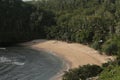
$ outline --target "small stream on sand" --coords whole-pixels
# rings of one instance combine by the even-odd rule
[[[39,51],[31,49],[26,47],[22,47],[18,46],[19,47],[8,47],[5,49],[0,49],[0,80],[48,80],[54,76],[62,69],[63,69],[63,61],[57,57],[49,53],[43,51]]]

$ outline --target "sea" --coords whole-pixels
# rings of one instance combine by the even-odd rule
[[[56,56],[51,54],[51,53],[43,51],[38,51],[27,47],[19,46],[13,46],[11,47],[1,48],[0,51],[0,80],[49,80],[53,77],[57,75],[63,68],[64,65],[62,60]]]

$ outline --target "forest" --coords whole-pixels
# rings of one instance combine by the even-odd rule
[[[69,42],[69,43],[74,42],[80,43],[88,45],[93,48],[99,50],[100,52],[104,52],[108,55],[117,55],[118,57],[117,61],[107,63],[104,65],[107,65],[104,69],[100,75],[101,80],[108,80],[110,73],[112,77],[113,79],[110,80],[118,80],[120,79],[119,74],[120,76],[120,73],[116,74],[112,74],[112,70],[117,71],[120,69],[120,58],[119,60],[120,54],[120,0],[43,0],[24,2],[21,0],[0,0],[0,46],[5,45],[15,44],[21,42],[27,41],[35,39],[54,39]],[[74,75],[78,75],[78,79],[72,79],[66,78],[62,80],[79,80],[80,78],[78,74],[74,74]],[[68,73],[70,72],[65,72],[67,73],[67,77],[71,77],[68,75],[73,75]],[[117,78],[114,76],[117,75]],[[111,70],[108,69],[110,68]]]

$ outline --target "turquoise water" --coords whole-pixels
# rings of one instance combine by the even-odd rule
[[[60,59],[55,56],[54,56],[49,53],[41,51],[38,51],[24,47],[9,47],[4,50],[1,49],[0,52],[0,80],[48,80],[52,77],[56,75],[63,67],[63,63]]]

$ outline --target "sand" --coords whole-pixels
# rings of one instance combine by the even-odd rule
[[[99,54],[99,52],[91,48],[86,45],[84,45],[77,43],[69,43],[61,41],[53,40],[33,40],[33,41],[25,43],[25,44],[23,45],[28,46],[35,49],[39,50],[43,49],[42,50],[48,51],[54,54],[55,55],[56,55],[65,60],[68,63],[66,63],[68,68],[76,68],[83,65],[90,64],[94,64],[102,66],[101,65],[102,63],[106,63],[107,61],[115,59],[111,56],[108,56]]]

